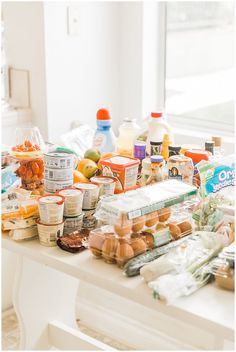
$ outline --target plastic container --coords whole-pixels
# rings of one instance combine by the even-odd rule
[[[109,176],[114,177],[118,180],[116,182],[115,193],[121,193],[128,190],[137,188],[137,180],[138,172],[139,160],[127,157],[121,156],[115,156],[113,157],[101,159],[100,163],[102,168],[102,172],[103,176]]]
[[[171,179],[177,179],[182,181],[188,184],[193,184],[194,168],[192,160],[189,157],[181,155],[174,155],[170,157],[169,158],[167,164],[168,174],[168,178]]]
[[[55,181],[70,181],[73,177],[73,168],[65,169],[56,169],[45,167],[44,170],[44,175],[45,179]]]
[[[75,217],[81,214],[82,214],[83,193],[83,192],[75,188],[68,188],[58,191],[58,195],[62,195],[65,199],[64,206],[64,211],[63,215],[66,217]]]
[[[151,156],[151,149],[150,142],[158,142],[162,144],[163,139],[165,134],[171,135],[171,133],[170,128],[168,124],[165,120],[162,112],[152,112],[151,115],[151,120],[149,124],[149,129],[147,139],[147,154]]]
[[[150,185],[154,183],[163,181],[165,178],[165,162],[162,156],[160,155],[152,155],[150,159],[150,173],[149,177],[148,175],[144,170],[142,181],[143,179],[143,185]]]
[[[80,230],[82,229],[83,223],[83,214],[80,214],[80,215],[73,217],[65,217],[64,227],[64,231],[63,234],[69,234],[75,231]]]
[[[104,226],[104,227],[91,231],[89,235],[89,247],[91,251],[96,258],[103,258],[104,261],[108,263],[116,263],[119,267],[123,267],[127,261],[135,256],[145,252],[147,250],[147,246],[144,240],[141,235],[129,236],[123,237],[121,238],[115,234],[110,226]]]
[[[91,178],[90,181],[99,185],[100,190],[99,191],[99,197],[113,195],[115,191],[116,181],[117,181],[116,178],[107,176],[95,176]]]
[[[55,246],[57,245],[56,240],[57,242],[57,238],[63,236],[63,233],[64,221],[61,222],[57,224],[45,224],[41,222],[38,218],[37,223],[37,225],[39,237],[40,244],[50,247]]]
[[[141,129],[140,128],[137,124],[135,119],[124,118],[123,122],[119,128],[119,135],[117,141],[117,152],[121,155],[131,157],[133,157],[134,143],[139,134]]]
[[[95,209],[96,206],[98,201],[99,193],[99,185],[95,183],[89,182],[91,183],[75,183],[74,186],[75,188],[80,190],[83,194],[83,198],[82,209],[85,210],[90,210]]]
[[[152,218],[153,214],[156,219],[153,224],[147,222],[145,217],[145,222],[146,226],[154,226],[158,221],[162,222],[166,221],[171,214],[167,213],[168,217],[162,216],[161,219],[159,214],[163,208],[169,208],[180,203],[181,203],[180,213],[183,212],[184,206],[184,202],[188,200],[188,201],[185,205],[192,208],[191,200],[196,198],[197,188],[176,180],[168,180],[161,182],[149,186],[143,187],[133,191],[126,192],[126,193],[103,198],[98,204],[95,214],[98,220],[104,221],[111,225],[118,225],[118,230],[115,228],[116,233],[120,235],[125,235],[131,231],[133,225],[131,221],[139,219],[143,222],[143,216],[150,217]],[[124,233],[119,233],[119,226],[123,228],[127,227]]]
[[[202,161],[204,160],[208,161],[212,155],[209,151],[205,151],[200,149],[190,149],[186,151],[185,151],[184,155],[192,159],[194,167],[193,180],[193,184],[197,186],[198,187],[200,187],[200,179],[198,169],[196,165]]]
[[[59,195],[46,195],[44,196],[43,196],[38,199],[39,209],[40,219],[41,223],[46,224],[57,224],[62,222],[63,220],[64,202],[65,198]]]
[[[111,127],[112,122],[110,114],[108,110],[106,109],[101,109],[97,111],[97,128],[94,137],[93,144],[93,148],[94,148],[98,150],[102,153],[114,152],[116,148],[116,139],[113,131]]]
[[[73,184],[73,179],[64,181],[55,181],[44,179],[44,192],[45,194],[52,193],[52,194],[58,192],[59,190],[71,187]]]

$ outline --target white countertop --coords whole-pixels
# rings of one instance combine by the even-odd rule
[[[154,299],[152,295],[152,292],[139,276],[131,278],[127,278],[117,266],[113,264],[107,264],[101,259],[96,259],[88,249],[81,253],[73,254],[62,250],[58,247],[45,247],[41,245],[37,239],[23,242],[16,242],[12,240],[7,236],[3,234],[2,239],[2,247],[10,251],[24,256],[32,260],[46,265],[57,270],[87,282],[116,294],[152,309],[154,309],[164,314],[178,318],[187,322],[193,322],[202,327],[206,324],[208,331],[210,328],[216,335],[218,329],[223,330],[226,337],[233,338],[234,330],[234,293],[216,287],[215,284],[209,284],[190,296],[178,299],[174,305],[168,306]]]

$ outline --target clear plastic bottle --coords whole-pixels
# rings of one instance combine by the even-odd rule
[[[216,160],[221,160],[223,156],[222,144],[222,140],[221,137],[217,136],[212,136],[212,141],[215,143],[214,148],[214,156]]]
[[[93,147],[94,148],[98,150],[102,153],[104,153],[115,152],[116,146],[116,139],[113,131],[111,127],[112,120],[109,111],[106,109],[99,109],[97,112],[97,129],[94,136]]]
[[[133,157],[134,148],[134,144],[138,135],[139,135],[140,131],[141,130],[139,126],[136,122],[136,119],[132,119],[126,118],[123,121],[123,122],[119,128],[119,134],[117,142],[117,152],[121,155],[131,157]]]

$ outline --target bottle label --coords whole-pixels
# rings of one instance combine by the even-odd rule
[[[161,155],[162,149],[162,144],[157,144],[159,145],[155,144],[151,144],[151,154],[150,154],[151,156],[156,155]]]
[[[101,133],[97,133],[95,136],[93,146],[96,149],[100,149],[104,147],[106,143],[106,137],[105,135]]]

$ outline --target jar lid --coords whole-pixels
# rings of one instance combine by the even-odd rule
[[[212,136],[212,141],[214,141],[216,147],[220,147],[222,143],[222,138],[218,136]]]
[[[151,158],[151,162],[153,163],[157,162],[158,163],[163,162],[164,159],[163,156],[159,155],[152,155]]]
[[[180,151],[181,150],[181,146],[177,145],[170,145],[168,146],[169,150],[174,151]]]

